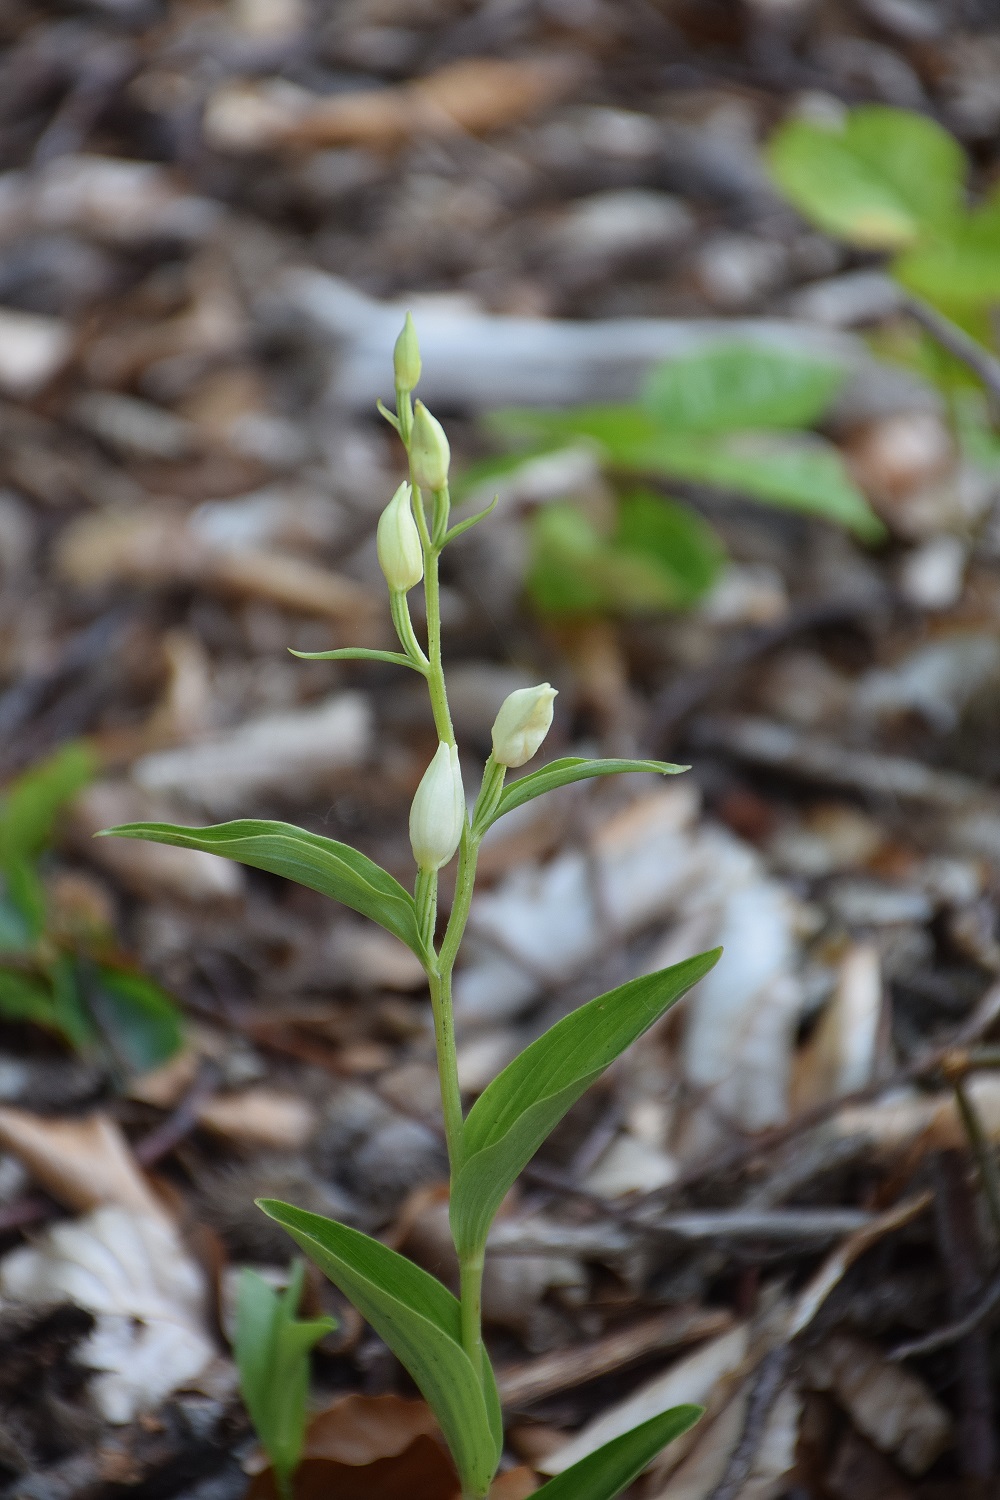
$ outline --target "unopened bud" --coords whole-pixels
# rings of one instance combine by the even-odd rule
[[[466,813],[466,802],[456,746],[441,742],[418,787],[411,806],[409,822],[409,834],[414,857],[420,870],[436,871],[449,862],[457,850],[462,835]]]
[[[547,683],[515,691],[504,700],[492,729],[493,755],[497,762],[510,768],[516,768],[527,762],[539,749],[551,725],[553,717],[553,701],[558,692]]]
[[[393,356],[395,385],[398,390],[409,392],[415,388],[419,380],[422,366],[416,331],[411,314],[407,312],[403,327],[395,343]]]
[[[415,404],[410,446],[411,471],[414,482],[423,489],[434,491],[441,490],[447,485],[450,460],[450,447],[443,427],[419,400]]]
[[[411,507],[411,487],[405,481],[399,487],[382,513],[378,522],[376,539],[379,564],[391,590],[405,592],[413,588],[423,577],[423,559],[420,537]]]

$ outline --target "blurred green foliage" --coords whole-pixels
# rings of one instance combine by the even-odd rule
[[[131,1074],[159,1065],[175,1053],[182,1042],[181,1017],[174,1000],[118,952],[112,934],[98,914],[54,900],[44,878],[47,851],[59,812],[92,778],[96,770],[95,758],[83,743],[69,743],[16,779],[0,796],[0,1018],[39,1025],[81,1052],[99,1051],[119,1071]]]
[[[492,433],[515,451],[474,471],[476,482],[508,473],[526,458],[584,443],[595,449],[618,494],[615,515],[597,519],[573,501],[541,506],[533,519],[528,592],[544,615],[640,614],[691,607],[711,586],[726,558],[722,543],[708,523],[689,506],[636,484],[641,479],[692,483],[833,521],[867,541],[880,540],[885,529],[848,473],[836,448],[814,431],[837,395],[844,373],[837,365],[778,347],[724,343],[670,362],[651,372],[636,401],[558,411],[506,410],[491,418]]]

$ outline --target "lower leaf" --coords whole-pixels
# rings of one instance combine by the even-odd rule
[[[532,1500],[612,1500],[641,1473],[663,1448],[690,1428],[703,1415],[703,1408],[695,1405],[682,1405],[666,1411],[606,1444],[550,1480],[534,1493]]]
[[[259,1200],[259,1207],[291,1234],[297,1243],[351,1301],[404,1364],[437,1417],[466,1490],[484,1496],[499,1462],[502,1446],[502,1421],[493,1373],[486,1357],[481,1381],[461,1343],[461,1312],[458,1300],[441,1283],[401,1255],[360,1232],[326,1218],[275,1200]]]

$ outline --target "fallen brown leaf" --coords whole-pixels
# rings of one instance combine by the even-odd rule
[[[23,1162],[36,1182],[66,1207],[81,1213],[111,1204],[162,1221],[167,1217],[141,1172],[119,1127],[108,1116],[98,1113],[79,1119],[53,1119],[6,1107],[0,1109],[0,1144]]]
[[[216,149],[242,151],[287,145],[312,148],[352,145],[391,150],[417,134],[449,134],[457,130],[478,134],[513,126],[567,93],[581,79],[581,63],[573,57],[558,56],[513,61],[493,58],[467,58],[449,64],[413,83],[321,98],[276,80],[260,85],[239,84],[222,86],[210,99],[205,116],[205,134]]]
[[[339,1500],[397,1500],[404,1494],[408,1500],[456,1500],[456,1475],[438,1435],[437,1423],[425,1402],[388,1395],[374,1397],[351,1395],[337,1400],[311,1420],[307,1431],[304,1455],[295,1477],[294,1500],[328,1500],[332,1494]],[[247,1500],[278,1500],[272,1471],[268,1468],[253,1478]],[[500,1500],[520,1500],[520,1491],[501,1492]]]

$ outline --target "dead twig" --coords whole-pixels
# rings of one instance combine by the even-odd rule
[[[1000,361],[944,314],[913,295],[906,297],[903,305],[915,320],[949,353],[963,364],[977,376],[995,400],[1000,401]]]
[[[770,1415],[786,1377],[792,1360],[792,1346],[786,1342],[769,1351],[764,1357],[755,1375],[750,1393],[742,1434],[730,1458],[722,1479],[711,1492],[707,1500],[736,1500],[749,1476]]]
[[[984,1198],[996,1231],[1000,1234],[1000,1177],[994,1151],[984,1129],[978,1112],[963,1079],[957,1079],[953,1085],[956,1105],[978,1168]]]
[[[901,1361],[935,1352],[960,1341],[976,1330],[989,1319],[990,1315],[1000,1304],[1000,1277],[996,1277],[978,1303],[962,1318],[920,1338],[900,1344],[890,1352],[888,1357],[894,1361]]]
[[[906,757],[850,749],[826,738],[805,734],[787,725],[761,717],[735,714],[699,718],[692,727],[692,742],[699,750],[716,750],[756,764],[791,773],[802,778],[865,793],[952,811],[997,804],[989,791],[971,778],[938,770]]]
[[[694,1307],[682,1307],[667,1311],[583,1345],[573,1345],[498,1372],[498,1387],[503,1406],[523,1408],[558,1392],[573,1389],[604,1374],[623,1369],[651,1355],[677,1349],[723,1333],[732,1325],[732,1315],[724,1310],[705,1310]]]
[[[951,1150],[939,1153],[935,1161],[935,1209],[940,1259],[948,1290],[949,1305],[954,1320],[966,1318],[982,1296],[981,1249],[974,1198],[967,1177],[963,1153]],[[988,1484],[996,1473],[997,1453],[994,1424],[989,1339],[982,1324],[975,1325],[957,1341],[956,1356],[958,1383],[958,1440],[956,1446],[963,1475],[978,1486],[985,1500]]]

